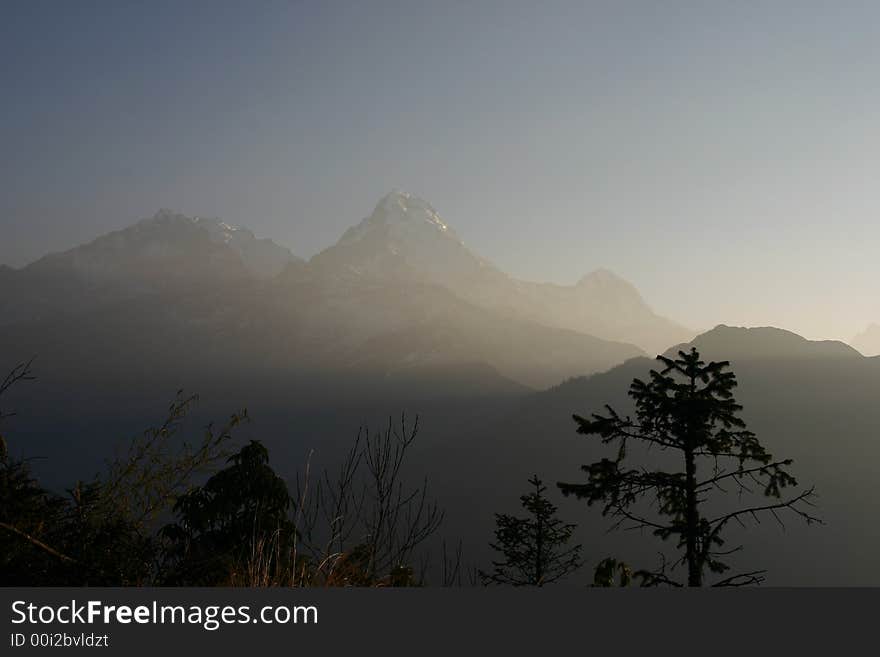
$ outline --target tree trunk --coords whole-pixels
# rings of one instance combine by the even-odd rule
[[[542,519],[540,513],[537,516],[536,529],[537,527],[536,536],[535,569],[535,584],[538,586],[542,586],[543,572],[543,565],[542,561],[543,557],[542,552],[542,542],[543,534]]]
[[[698,551],[698,531],[699,523],[697,507],[696,478],[696,468],[694,454],[690,447],[685,450],[686,468],[686,514],[685,518],[686,526],[686,559],[688,567],[688,586],[695,587],[702,587],[702,571]]]

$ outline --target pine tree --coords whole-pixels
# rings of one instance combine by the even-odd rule
[[[164,526],[160,533],[166,541],[164,583],[179,585],[211,585],[228,583],[230,574],[245,563],[251,551],[273,539],[280,541],[279,554],[287,554],[287,544],[293,535],[293,526],[289,518],[292,502],[286,483],[270,468],[268,450],[258,441],[252,440],[228,459],[227,467],[211,476],[204,485],[193,489],[179,499],[174,506],[177,522]]]
[[[780,513],[788,512],[809,523],[820,521],[808,512],[815,491],[811,487],[784,498],[782,490],[797,486],[796,478],[787,472],[792,460],[774,460],[738,415],[742,409],[732,395],[737,383],[727,361],[704,363],[695,347],[688,353],[680,350],[676,359],[657,356],[664,368],[651,371],[648,383],[635,378],[629,392],[637,410],[635,419],[621,416],[609,406],[605,415],[595,414],[589,419],[574,415],[580,434],[598,437],[603,444],[616,444],[618,455],[581,467],[587,476],[587,483],[558,483],[563,493],[603,505],[603,514],[615,518],[615,527],[648,529],[663,540],[674,538],[680,557],[670,563],[670,571],[683,564],[687,568],[687,586],[704,585],[707,571],[718,575],[730,569],[723,558],[742,548],[724,548],[723,532],[733,523],[741,525],[768,513],[781,523]],[[656,468],[657,458],[642,466],[628,466],[628,447],[632,442],[664,451],[671,457],[672,471]],[[713,583],[717,587],[763,582],[764,570],[728,576]],[[658,571],[637,573],[646,584],[683,585],[668,575],[665,563]],[[736,508],[715,512],[719,503],[736,499]],[[741,507],[739,499],[751,499],[755,503]]]
[[[557,508],[545,496],[546,488],[536,474],[529,481],[535,490],[520,497],[523,508],[529,513],[529,517],[521,518],[504,514],[496,514],[496,542],[489,545],[504,558],[499,561],[493,561],[492,573],[479,572],[482,582],[486,585],[492,584],[520,586],[542,586],[556,581],[577,570],[582,564],[580,553],[582,545],[567,546],[571,539],[575,525],[565,523],[556,517]]]

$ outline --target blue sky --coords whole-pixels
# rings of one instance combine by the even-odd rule
[[[167,207],[247,225],[307,258],[332,243],[392,188],[403,188],[429,200],[469,246],[518,277],[570,283],[596,267],[609,267],[635,283],[655,310],[698,329],[719,323],[782,326],[812,337],[849,338],[870,321],[880,321],[880,197],[877,184],[880,155],[880,8],[876,3],[748,2],[236,2],[30,2],[3,2],[0,24],[0,176],[0,262],[18,266],[50,250],[64,249]]]

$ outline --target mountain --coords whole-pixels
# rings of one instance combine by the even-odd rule
[[[219,277],[221,281],[249,275],[259,278],[271,278],[279,274],[289,263],[299,261],[289,250],[267,239],[257,239],[249,229],[230,225],[218,219],[188,217],[163,208],[151,218],[141,220],[132,226],[100,237],[87,244],[59,253],[47,255],[26,267],[25,271],[37,272],[62,271],[92,284],[98,284],[121,278],[150,282],[184,282],[190,279],[207,279]]]
[[[442,285],[466,301],[501,314],[610,340],[634,344],[647,351],[655,353],[692,337],[692,332],[654,313],[631,284],[607,270],[596,270],[571,286],[523,281],[512,277],[466,247],[456,233],[427,202],[405,192],[395,191],[383,198],[369,217],[347,231],[336,244],[312,258],[310,266],[327,275],[359,275],[384,280],[407,280]]]
[[[880,324],[872,324],[867,327],[865,331],[854,337],[851,342],[852,346],[858,350],[863,354],[867,356],[880,356]]]
[[[21,354],[37,353],[56,370],[67,370],[69,379],[133,372],[157,378],[186,362],[191,369],[226,377],[234,372],[285,371],[296,377],[346,378],[362,382],[378,377],[386,388],[401,380],[419,381],[430,388],[431,373],[444,372],[439,380],[453,382],[452,370],[480,372],[486,390],[514,392],[529,387],[547,387],[569,377],[608,368],[643,352],[629,344],[600,338],[478,305],[453,291],[478,268],[493,268],[472,255],[425,203],[399,194],[387,196],[370,219],[346,232],[337,247],[305,263],[280,246],[217,219],[192,218],[166,210],[128,227],[64,252],[49,255],[19,270],[0,270],[2,355],[14,361]],[[461,375],[458,387],[472,390]],[[442,394],[453,394],[451,386],[444,386]]]
[[[607,339],[615,339],[635,344],[648,353],[657,353],[672,344],[693,337],[694,332],[654,313],[633,285],[607,269],[598,269],[586,275],[572,287],[547,283],[536,283],[514,280],[505,302],[502,290],[497,290],[499,296],[494,296],[490,287],[474,290],[474,296],[487,305],[509,309],[517,315],[559,327],[587,333]]]
[[[35,354],[37,379],[3,400],[19,412],[9,425],[19,453],[50,456],[40,470],[62,490],[70,471],[92,472],[134,433],[155,422],[177,389],[200,394],[198,421],[218,420],[245,405],[256,417],[252,436],[272,443],[273,453],[292,462],[307,448],[319,449],[324,460],[344,449],[361,423],[386,423],[389,415],[420,414],[433,430],[425,438],[439,449],[453,449],[448,436],[466,436],[537,388],[545,388],[570,377],[605,370],[644,353],[637,346],[547,324],[469,300],[462,292],[468,279],[496,276],[503,286],[510,278],[468,251],[445,224],[422,207],[419,211],[395,214],[399,196],[385,200],[371,221],[351,229],[336,247],[306,263],[271,243],[215,219],[198,219],[166,211],[81,246],[43,258],[20,269],[0,268],[0,372]],[[429,216],[424,226],[410,224],[411,216]]]
[[[371,215],[346,231],[335,245],[314,256],[309,263],[315,270],[327,274],[344,272],[381,280],[401,280],[443,285],[454,291],[482,276],[484,271],[491,276],[504,276],[493,265],[473,254],[427,202],[401,191],[394,191],[380,200]]]
[[[694,345],[707,359],[731,361],[797,359],[801,360],[824,359],[861,359],[861,354],[850,346],[840,341],[811,341],[789,331],[772,327],[734,327],[720,325],[712,330],[697,336],[693,341],[667,350],[665,355],[674,356],[682,349],[687,349]]]
[[[348,327],[341,344],[349,345],[349,349],[339,349],[337,353],[346,357],[349,366],[383,373],[388,376],[435,364],[485,362],[504,376],[535,388],[546,388],[578,373],[601,371],[644,353],[632,345],[604,340],[572,331],[550,327],[523,319],[506,317],[458,298],[445,288],[426,284],[401,285],[390,283],[337,296],[312,308],[311,321],[317,336],[342,325]],[[338,321],[343,313],[351,319]],[[323,326],[319,318],[329,319]]]
[[[267,239],[258,240],[248,229],[231,226],[216,219],[191,218],[166,210],[161,210],[151,218],[142,220],[127,228],[104,235],[86,244],[63,252],[50,254],[18,270],[0,271],[0,324],[66,313],[75,313],[146,295],[163,295],[235,284],[253,279],[268,279],[277,275],[287,267],[302,262],[286,249]]]
[[[250,274],[260,279],[271,279],[278,275],[289,266],[299,266],[304,264],[303,260],[293,255],[290,250],[277,244],[268,238],[256,238],[252,231],[243,227],[230,225],[217,218],[207,218],[197,217],[192,220],[197,226],[205,228],[215,243],[222,243],[236,252]]]
[[[309,269],[289,271],[277,279],[266,294],[265,310],[259,313],[274,329],[259,338],[259,343],[271,350],[278,362],[308,361],[313,370],[374,372],[384,378],[439,365],[485,363],[505,377],[530,387],[543,388],[580,373],[600,371],[642,353],[637,347],[545,325],[517,317],[509,317],[468,302],[441,285],[404,278],[383,278],[344,270],[334,275]]]
[[[125,321],[130,334],[112,337],[118,353],[150,351],[138,345],[139,327],[154,326],[170,345],[193,341],[198,347],[179,347],[190,358],[213,359],[224,349],[228,360],[308,371],[370,367],[383,376],[425,366],[483,363],[505,377],[531,387],[546,387],[569,377],[602,370],[643,353],[635,344],[667,347],[689,333],[654,314],[631,285],[605,269],[592,273],[572,287],[517,281],[466,247],[456,233],[426,201],[397,190],[382,198],[368,218],[346,231],[336,244],[305,262],[269,239],[257,239],[251,231],[214,219],[189,217],[167,210],[78,247],[48,255],[19,270],[0,270],[0,326],[18,324],[17,334],[33,349],[36,335],[50,340],[61,325],[82,325],[83,336],[89,334],[88,322],[102,320],[92,333],[102,335],[104,326],[117,325],[115,313],[130,318],[149,313],[138,322]],[[21,331],[22,322],[36,323]]]

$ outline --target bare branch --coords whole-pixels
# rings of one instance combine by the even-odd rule
[[[76,563],[76,560],[66,555],[51,547],[42,541],[10,524],[0,521],[0,528],[4,529],[15,534],[35,546],[64,562],[71,563]]]

